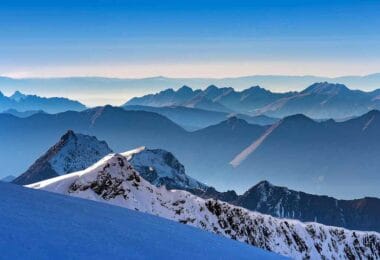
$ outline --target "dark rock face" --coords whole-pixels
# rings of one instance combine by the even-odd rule
[[[232,191],[221,192],[217,191],[214,187],[208,187],[205,191],[199,190],[187,190],[192,193],[194,193],[193,194],[203,198],[208,199],[210,198],[227,202],[231,203],[237,200],[239,196],[237,195],[235,191],[231,190]]]
[[[350,200],[338,200],[332,197],[313,195],[302,192],[290,190],[288,188],[275,186],[266,181],[262,181],[250,189],[242,195],[238,196],[234,191],[223,192],[219,192],[213,188],[209,188],[204,192],[190,191],[203,198],[211,198],[220,200],[258,212],[271,215],[275,217],[297,219],[306,222],[317,222],[327,225],[343,227],[354,230],[375,231],[380,232],[380,222],[377,220],[380,215],[380,199],[367,197],[362,199]]]

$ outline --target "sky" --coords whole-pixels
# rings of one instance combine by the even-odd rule
[[[157,76],[182,77],[226,77],[248,75],[315,75],[326,76],[363,75],[380,72],[380,1],[333,1],[312,1],[308,0],[300,1],[283,0],[271,1],[223,1],[198,0],[188,1],[145,1],[95,0],[35,1],[0,0],[0,75],[15,77],[100,76],[128,78]]]

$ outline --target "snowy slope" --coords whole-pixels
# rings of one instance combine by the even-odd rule
[[[5,210],[0,210],[0,245],[1,259],[205,259],[279,259],[279,256],[233,241],[177,223],[153,216],[110,205],[34,190],[11,184],[0,183],[0,208]]]
[[[172,153],[161,149],[148,149],[144,147],[141,147],[122,154],[140,174],[143,178],[158,187],[161,186],[165,186],[169,189],[192,189],[203,190],[207,189],[207,186],[186,175],[184,166],[182,165]]]
[[[178,190],[168,191],[164,187],[158,188],[141,178],[124,156],[117,154],[107,156],[86,170],[58,177],[30,185],[29,187],[107,203],[163,217],[206,230],[293,258],[331,259],[380,258],[380,234],[373,232],[364,232],[350,231],[342,228],[330,227],[315,223],[303,223],[294,220],[278,219],[270,216],[257,213],[219,201],[211,200],[204,200],[187,192]]]
[[[108,154],[113,152],[104,141],[99,141],[96,137],[75,133],[71,129],[62,136],[60,140],[43,155],[25,172],[13,181],[14,183],[23,185],[69,173],[87,168]]]

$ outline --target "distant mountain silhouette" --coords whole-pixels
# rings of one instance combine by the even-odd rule
[[[321,83],[316,83],[302,91],[290,97],[280,99],[260,109],[258,113],[263,113],[271,116],[282,117],[294,114],[301,113],[310,117],[319,119],[324,118],[345,118],[353,116],[358,116],[371,110],[372,109],[380,109],[380,95],[379,91],[367,92],[356,90],[351,90],[344,85],[340,84],[332,84],[325,82]]]
[[[18,91],[9,97],[5,96],[0,91],[0,112],[3,111],[16,110],[19,112],[42,110],[49,113],[55,113],[62,112],[70,110],[76,111],[80,111],[86,109],[84,105],[77,101],[75,101],[65,98],[55,97],[49,98],[41,97],[34,95],[26,95]]]
[[[216,124],[229,118],[233,116],[244,120],[251,124],[265,125],[269,125],[274,123],[278,121],[278,119],[265,116],[265,115],[254,116],[250,116],[242,114],[228,113],[224,112],[212,111],[194,108],[179,106],[158,107],[135,105],[127,105],[123,108],[127,110],[138,111],[145,111],[157,113],[167,117],[168,118],[188,130],[196,130],[210,126]]]
[[[360,115],[374,109],[380,109],[380,91],[365,92],[358,90],[352,90],[341,84],[334,84],[326,82],[312,84],[301,92],[274,93],[258,86],[253,87],[240,91],[236,91],[232,88],[219,88],[213,85],[204,90],[193,90],[187,87],[183,87],[177,91],[171,89],[163,91],[159,93],[131,99],[125,105],[141,105],[158,107],[175,105],[175,106],[198,107],[208,110],[228,112],[234,112],[252,115],[265,115],[278,118],[300,113],[316,119],[326,119],[331,118],[338,119],[342,119]],[[186,95],[183,95],[184,88],[186,88]]]
[[[253,113],[255,109],[262,107],[284,97],[291,95],[293,93],[273,93],[257,86],[241,91],[236,91],[232,88],[219,88],[213,85],[212,85],[204,90],[193,90],[185,85],[176,91],[169,89],[160,92],[156,94],[152,94],[141,97],[135,97],[128,101],[125,105],[140,105],[160,107],[167,106],[181,106],[193,108],[197,108],[214,111],[225,112]]]
[[[23,111],[21,112],[14,109],[9,109],[2,112],[3,113],[10,114],[15,116],[18,117],[28,117],[35,114],[42,113],[46,113],[42,110],[31,110]]]

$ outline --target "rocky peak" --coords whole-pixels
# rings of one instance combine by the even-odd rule
[[[27,96],[19,91],[15,91],[10,97],[12,99],[16,101],[20,101],[20,100],[25,98]]]

